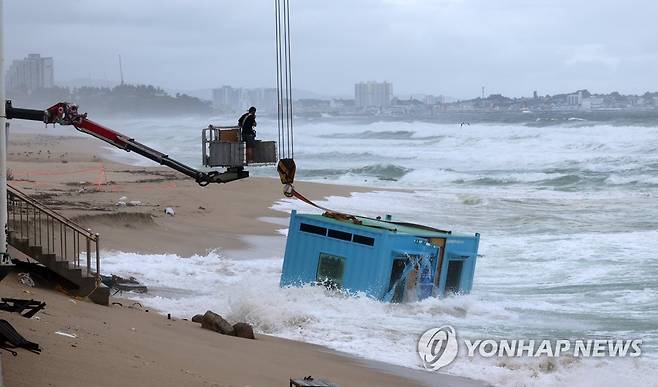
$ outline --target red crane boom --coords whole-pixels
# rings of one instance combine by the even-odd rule
[[[10,100],[6,100],[6,119],[21,119],[39,121],[49,124],[71,125],[81,132],[91,135],[125,151],[134,152],[151,160],[180,172],[192,178],[201,186],[205,186],[211,183],[224,183],[248,177],[250,173],[241,167],[232,167],[221,173],[217,171],[203,172],[189,166],[171,158],[167,155],[136,141],[129,137],[88,119],[86,113],[79,113],[77,105],[64,102],[60,102],[45,110],[14,108]]]

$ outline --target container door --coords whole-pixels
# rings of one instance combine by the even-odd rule
[[[408,258],[395,258],[393,262],[389,286],[389,291],[395,287],[393,295],[391,302],[400,303],[404,300],[405,280],[401,280],[403,274],[409,260]]]
[[[442,264],[444,257],[445,248],[446,242],[446,238],[429,238],[430,243],[439,247],[439,255],[437,258],[437,265],[435,271],[434,284],[436,288],[439,288],[439,283],[441,276],[441,272]]]

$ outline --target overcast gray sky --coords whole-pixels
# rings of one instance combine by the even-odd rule
[[[654,0],[365,0],[291,0],[294,86],[326,94],[351,95],[354,82],[362,80],[387,80],[393,82],[395,94],[421,93],[440,94],[461,98],[478,96],[484,84],[488,93],[501,93],[512,96],[531,95],[535,88],[542,95],[584,88],[597,92],[643,93],[648,90],[658,90],[658,2]],[[33,52],[54,57],[56,82],[63,82],[78,78],[119,79],[117,55],[122,54],[126,81],[134,83],[146,83],[174,89],[202,89],[228,84],[248,87],[275,86],[274,21],[274,0],[213,1],[125,0],[5,0],[5,39],[7,62]]]

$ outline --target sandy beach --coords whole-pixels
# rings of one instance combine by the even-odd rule
[[[482,385],[476,381],[360,360],[318,346],[262,335],[254,341],[225,336],[200,328],[198,324],[179,319],[169,320],[146,305],[131,307],[132,301],[116,299],[123,306],[102,307],[85,300],[76,300],[46,287],[24,288],[19,286],[13,274],[0,283],[3,296],[44,300],[47,306],[38,319],[26,319],[14,314],[0,312],[20,333],[44,347],[41,356],[20,350],[17,358],[2,352],[2,368],[6,386],[183,386],[285,386],[291,377],[313,376],[326,378],[342,386],[401,386],[432,385],[461,386]],[[276,179],[252,178],[228,184],[202,188],[186,177],[161,167],[135,167],[109,160],[101,142],[77,136],[52,136],[16,131],[10,135],[8,156],[12,177],[10,184],[100,234],[102,250],[144,253],[174,253],[185,257],[215,249],[249,252],[253,248],[245,237],[274,237],[286,219],[285,214],[269,209],[282,196],[280,183]],[[339,195],[347,196],[364,188],[298,182],[297,188],[313,199]],[[56,331],[74,334],[76,338],[57,335]],[[164,214],[167,207],[174,208],[175,216]]]
[[[203,253],[219,247],[232,250],[245,248],[243,235],[274,236],[282,226],[273,222],[263,222],[262,218],[278,218],[285,222],[285,214],[270,209],[275,200],[283,198],[280,181],[269,178],[248,178],[226,184],[209,186],[202,189],[192,179],[164,167],[138,167],[117,163],[103,158],[112,153],[106,149],[104,143],[82,137],[48,136],[29,134],[12,134],[9,153],[9,167],[14,177],[10,184],[101,235],[102,249],[154,253],[173,253],[183,256]],[[348,196],[352,192],[365,191],[365,188],[297,182],[296,187],[310,198],[322,198],[327,195]],[[165,215],[167,207],[174,209],[175,217]]]

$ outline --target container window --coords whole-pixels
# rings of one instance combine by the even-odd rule
[[[313,225],[304,223],[300,223],[300,231],[319,235],[326,236],[327,230],[326,228]]]
[[[364,236],[355,234],[353,236],[353,242],[361,244],[370,246],[374,246],[374,238]]]
[[[350,233],[345,232],[337,230],[329,229],[328,232],[328,236],[332,238],[348,241],[352,241],[352,234]]]
[[[346,258],[324,253],[320,253],[316,278],[317,282],[329,288],[336,289],[342,288],[344,271],[345,259]]]

